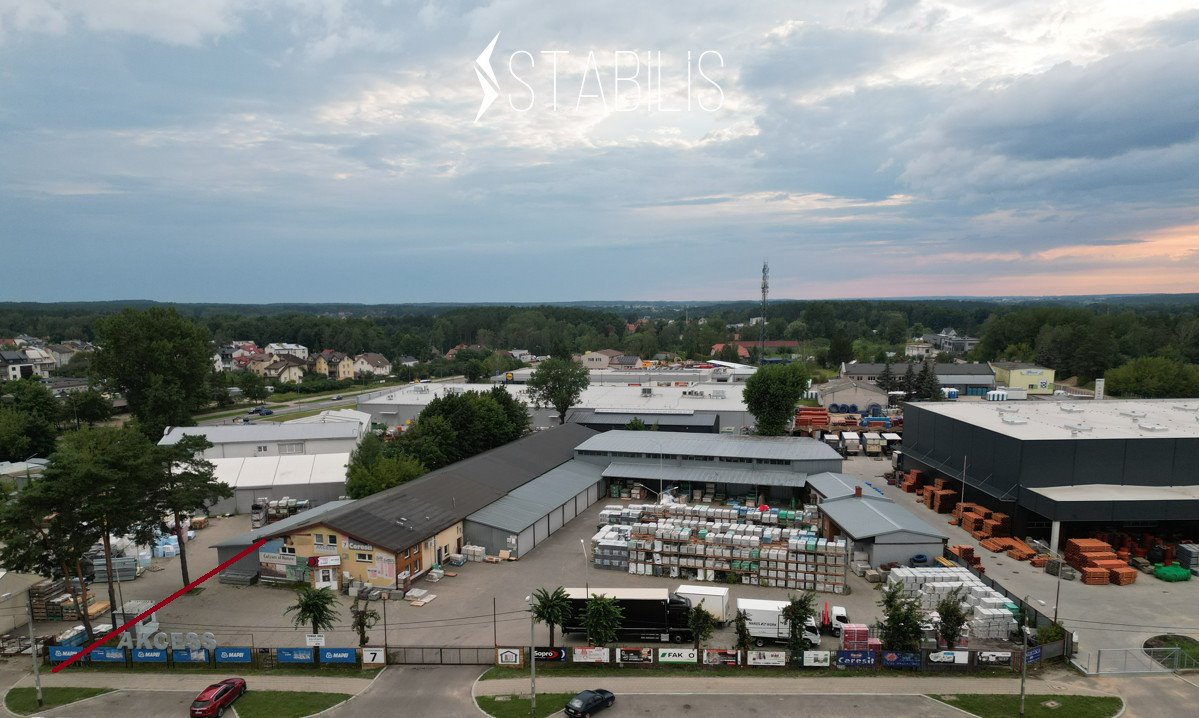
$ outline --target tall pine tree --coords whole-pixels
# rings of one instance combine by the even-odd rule
[[[902,384],[900,388],[906,393],[909,400],[917,398],[915,395],[916,392],[917,382],[913,363],[908,363],[907,367],[902,380]]]
[[[883,369],[876,379],[876,385],[884,391],[889,392],[894,390],[896,380],[889,358],[885,364]]]

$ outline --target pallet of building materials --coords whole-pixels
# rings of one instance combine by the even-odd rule
[[[1185,543],[1181,543],[1176,546],[1176,561],[1183,567],[1189,569],[1199,569],[1199,544]]]
[[[497,556],[488,555],[484,557],[483,561],[487,563],[495,564],[499,564],[505,562]]]
[[[1169,565],[1159,564],[1155,565],[1154,576],[1162,581],[1174,582],[1189,581],[1192,575],[1189,570],[1181,566],[1177,561]]]
[[[1126,565],[1126,566],[1115,568],[1109,570],[1109,578],[1111,584],[1118,585],[1127,585],[1135,583],[1138,571]]]
[[[1106,569],[1088,567],[1081,569],[1082,583],[1088,585],[1106,585],[1110,583],[1110,574]]]
[[[448,565],[456,567],[461,567],[465,565],[467,561],[465,554],[456,553],[447,555],[444,562]]]
[[[462,553],[470,562],[482,562],[486,554],[486,549],[481,546],[467,544],[462,547]]]

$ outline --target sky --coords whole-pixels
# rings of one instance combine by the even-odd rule
[[[189,302],[445,302],[753,299],[759,292],[761,264],[768,259],[775,298],[1104,294],[1199,291],[1199,2],[1171,0],[886,0],[819,2],[622,2],[263,0],[0,0],[0,299],[23,301],[131,299]]]

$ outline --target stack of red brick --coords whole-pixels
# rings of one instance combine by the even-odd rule
[[[957,504],[958,491],[947,488],[945,479],[939,478],[934,481],[933,487],[925,487],[923,494],[923,503],[937,513],[945,514],[952,512]]]
[[[1113,583],[1120,585],[1126,585],[1136,582],[1136,570],[1129,566],[1126,559],[1122,559],[1112,548],[1110,544],[1097,539],[1069,539],[1066,546],[1065,560],[1082,574],[1083,583],[1094,585]]]
[[[1028,560],[1036,556],[1036,551],[1021,540],[1009,537],[991,537],[980,540],[980,545],[984,548],[993,552],[1006,552],[1009,557],[1018,560]]]
[[[953,511],[953,515],[960,518],[961,526],[975,538],[980,540],[993,537],[1010,536],[1010,517],[1004,513],[993,512],[978,504],[964,502],[958,504]]]
[[[970,566],[979,566],[981,563],[981,557],[976,554],[973,546],[969,545],[953,545],[948,547],[950,553],[961,558]]]
[[[917,493],[923,487],[924,479],[923,472],[914,468],[906,473],[900,483],[900,488],[907,493]]]

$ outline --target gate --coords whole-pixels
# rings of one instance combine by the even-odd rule
[[[1090,675],[1119,674],[1157,674],[1199,669],[1199,661],[1178,648],[1122,648],[1120,649],[1101,649],[1091,652],[1072,661],[1076,667]]]
[[[388,664],[427,665],[494,665],[496,661],[496,647],[393,647],[388,650]]]

